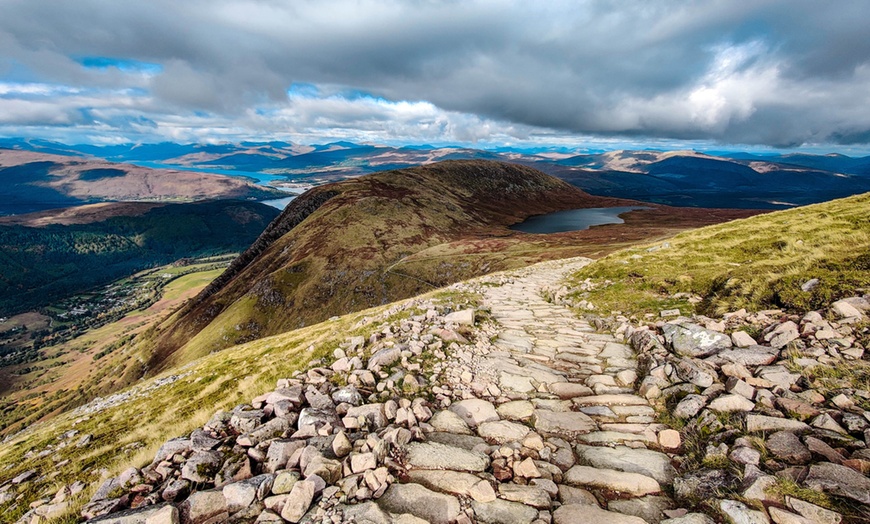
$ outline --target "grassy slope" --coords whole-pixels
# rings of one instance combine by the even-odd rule
[[[389,305],[360,312],[295,331],[262,339],[205,357],[179,369],[140,383],[126,391],[135,392],[132,400],[93,414],[66,413],[44,423],[34,425],[0,444],[0,485],[24,471],[35,468],[46,474],[46,478],[33,483],[25,493],[23,505],[39,497],[54,493],[61,485],[80,480],[90,483],[89,496],[109,472],[116,474],[131,465],[142,466],[150,461],[160,444],[204,424],[214,412],[231,408],[273,388],[277,379],[290,376],[313,360],[326,357],[349,337],[357,335],[369,336],[384,321],[409,315],[409,311],[391,312]],[[37,453],[60,442],[58,437],[71,428],[82,433],[71,439],[74,444],[82,434],[93,434],[94,441],[85,451],[72,446],[62,448],[43,458],[24,460],[27,452]],[[445,304],[460,304],[465,308],[473,297],[442,292],[428,295]],[[0,507],[0,515],[13,521],[24,510],[8,512],[11,503]],[[167,385],[154,387],[158,381],[174,375],[183,377]],[[377,317],[378,322],[360,322]],[[69,459],[67,465],[55,465]]]
[[[679,234],[668,241],[669,247],[650,251],[650,246],[639,246],[615,253],[585,268],[572,277],[576,285],[590,277],[600,287],[590,292],[577,293],[605,312],[656,313],[662,309],[678,307],[684,312],[721,313],[743,307],[750,309],[781,308],[803,310],[818,308],[870,284],[870,193],[833,201],[749,218]],[[674,300],[670,295],[686,291],[705,298],[695,307],[682,300]],[[816,277],[821,283],[811,292],[801,291],[801,284]]]

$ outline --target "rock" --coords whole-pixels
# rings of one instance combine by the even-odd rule
[[[700,513],[689,513],[683,516],[661,520],[660,524],[715,524],[715,521],[707,515]]]
[[[734,489],[738,482],[736,478],[727,471],[715,469],[705,469],[703,470],[691,471],[680,476],[674,479],[674,493],[678,499],[686,499],[701,500],[715,497],[721,492]]]
[[[709,356],[732,346],[730,337],[722,333],[707,330],[700,326],[688,323],[682,324],[666,323],[662,328],[666,341],[671,344],[675,351],[679,355],[699,358]]]
[[[765,445],[768,451],[776,458],[788,464],[805,464],[811,460],[812,456],[809,450],[792,431],[779,431],[772,434],[766,441]]]
[[[558,484],[558,499],[563,504],[575,504],[590,505],[598,507],[598,502],[595,496],[587,490],[563,484]]]
[[[305,514],[308,510],[313,500],[315,493],[315,483],[307,480],[302,480],[295,483],[287,498],[281,513],[282,518],[293,523],[297,523]]]
[[[498,414],[492,403],[479,399],[466,399],[452,404],[448,409],[456,414],[472,428],[476,428],[480,423],[499,420]]]
[[[501,404],[496,408],[497,413],[502,419],[513,420],[513,421],[526,420],[532,417],[534,410],[534,406],[531,402],[524,400],[519,400],[515,401],[512,401]]]
[[[553,524],[575,524],[579,523],[588,524],[647,524],[646,521],[638,517],[604,510],[596,506],[577,504],[567,504],[560,507],[553,512]]]
[[[679,449],[682,444],[680,433],[678,431],[671,429],[666,429],[658,432],[658,442],[661,447],[666,450],[673,451]]]
[[[453,312],[444,316],[444,323],[452,323],[456,324],[473,326],[475,321],[475,309],[466,309],[459,311]]]
[[[800,400],[781,397],[778,397],[775,402],[776,406],[782,410],[791,418],[795,418],[803,421],[816,416],[821,412],[808,403]]]
[[[385,405],[382,403],[376,403],[374,404],[366,404],[359,406],[352,407],[346,412],[346,417],[357,418],[363,417],[372,430],[379,429],[385,427],[389,422],[385,412]]]
[[[209,490],[207,491],[199,491],[191,493],[187,499],[178,506],[182,522],[189,524],[200,524],[222,522],[227,520],[229,516],[227,510],[225,498],[222,492],[218,490]]]
[[[195,453],[187,460],[182,468],[181,477],[196,483],[202,483],[211,481],[213,476],[219,469],[223,461],[222,453],[215,451],[201,451]]]
[[[826,462],[811,465],[804,483],[809,488],[852,499],[863,504],[870,504],[870,479],[847,467]]]
[[[499,497],[508,501],[516,502],[539,509],[549,509],[551,504],[551,499],[548,493],[541,489],[533,486],[506,483],[508,484],[499,484]]]
[[[392,484],[377,502],[380,507],[387,512],[400,514],[409,513],[415,516],[433,524],[448,524],[454,521],[459,515],[461,510],[458,500],[452,496],[435,492],[417,484]]]
[[[288,461],[294,452],[305,447],[305,441],[301,440],[286,440],[280,439],[272,442],[269,447],[266,455],[265,472],[273,473],[285,467]]]
[[[489,465],[489,457],[485,454],[435,442],[411,442],[405,447],[406,453],[406,461],[409,468],[426,469],[445,469],[474,472],[483,472]]]
[[[843,457],[835,450],[825,442],[817,438],[811,436],[807,436],[804,441],[811,455],[814,453],[823,457],[828,461],[837,464],[843,463]]]
[[[768,365],[776,361],[779,355],[779,349],[756,345],[752,345],[747,347],[722,351],[715,355],[706,359],[706,361],[723,365],[727,363],[739,364],[745,366],[753,366]]]
[[[753,481],[743,492],[743,497],[748,500],[757,500],[763,502],[781,502],[781,497],[774,494],[771,488],[776,485],[777,481],[776,477],[769,475],[761,475]]]
[[[541,473],[531,457],[529,457],[522,461],[515,461],[513,467],[513,472],[515,477],[528,478],[537,478],[541,477]]]
[[[165,442],[158,450],[153,460],[152,464],[156,464],[162,461],[170,459],[174,454],[183,453],[192,449],[193,444],[191,440],[186,438],[176,438]]]
[[[719,504],[720,509],[725,517],[726,521],[732,524],[770,524],[769,520],[763,512],[749,509],[746,505],[740,502],[732,500],[722,500]]]
[[[734,377],[729,377],[725,384],[726,390],[734,394],[736,394],[751,400],[755,397],[755,388],[750,385],[741,379]]]
[[[374,453],[359,453],[350,455],[350,461],[351,471],[354,473],[361,473],[367,470],[374,470],[377,466],[377,460]]]
[[[494,443],[503,444],[514,441],[522,441],[530,431],[527,426],[515,422],[505,421],[493,421],[491,422],[483,422],[478,427],[478,435],[490,442]]]
[[[842,517],[838,513],[790,496],[786,496],[785,501],[788,507],[813,523],[822,524],[838,524],[842,521]]]
[[[778,349],[788,345],[788,343],[799,338],[800,335],[798,327],[793,321],[788,321],[779,325],[775,329],[764,336],[765,340],[769,343],[771,347]]]
[[[776,507],[769,507],[768,512],[772,521],[777,524],[814,524],[812,521],[803,517]]]
[[[744,465],[749,464],[754,465],[758,465],[760,461],[761,453],[753,448],[740,446],[742,447],[735,447],[728,456],[733,462]]]
[[[285,470],[278,473],[276,476],[272,486],[272,494],[279,495],[290,493],[294,485],[300,478],[299,472]]]
[[[337,458],[341,458],[350,453],[353,449],[352,444],[346,435],[344,431],[339,431],[333,440],[332,445],[332,449]]]
[[[756,341],[747,333],[744,331],[734,331],[731,335],[733,345],[740,348],[744,348],[756,345]]]
[[[227,484],[222,488],[222,492],[226,500],[227,511],[232,514],[251,505],[256,500],[265,498],[265,494],[271,491],[275,476],[270,474],[265,474],[254,477],[238,482]],[[262,493],[263,497],[258,497],[258,493]]]
[[[520,503],[497,499],[488,503],[472,502],[472,507],[477,521],[486,524],[530,524],[538,517],[538,511],[533,508]]]
[[[719,412],[745,412],[752,411],[756,404],[742,395],[734,394],[730,394],[728,395],[723,395],[713,400],[708,406],[709,409]]]
[[[624,514],[641,518],[645,521],[651,523],[659,523],[664,517],[664,511],[672,507],[673,504],[669,497],[663,496],[647,495],[649,496],[631,499],[620,499],[609,501],[607,506],[609,510]]]
[[[831,310],[838,318],[843,319],[861,318],[863,316],[863,312],[845,300],[839,300],[830,305]]]
[[[695,394],[690,394],[682,399],[673,410],[673,415],[679,418],[691,418],[697,415],[707,402],[707,398],[703,396]]]
[[[380,350],[373,354],[369,359],[367,367],[368,370],[379,370],[380,368],[390,366],[401,359],[401,350],[397,347],[389,347]]]
[[[490,483],[470,473],[445,470],[412,470],[408,472],[408,480],[436,491],[471,497],[478,502],[490,502],[496,499],[496,495]]]
[[[564,480],[568,484],[585,487],[611,490],[635,496],[639,496],[661,492],[660,484],[654,479],[648,476],[636,473],[630,473],[609,469],[596,468],[587,466],[574,466],[565,473]]]
[[[569,440],[573,440],[577,435],[587,433],[596,430],[597,426],[593,420],[586,414],[579,412],[556,412],[540,409],[536,409],[533,414],[532,419],[532,423],[537,432],[546,437],[560,437]]]
[[[810,431],[810,426],[802,422],[794,420],[755,414],[748,414],[746,417],[746,426],[749,433],[768,431],[776,431],[805,432]]]
[[[162,504],[158,505],[145,507],[116,512],[89,520],[88,522],[103,524],[179,524],[179,513],[177,509],[169,505]],[[32,522],[41,522],[43,518],[37,518]],[[45,507],[41,506],[37,511]],[[205,521],[200,520],[198,524]]]
[[[452,411],[448,410],[443,410],[435,413],[429,421],[428,421],[435,431],[470,435],[472,432],[467,423],[458,415]]]
[[[612,448],[606,447],[589,446],[578,444],[576,448],[577,455],[581,463],[596,467],[640,474],[653,478],[661,484],[671,484],[676,473],[668,456],[662,453],[645,449],[635,449],[624,446],[617,446]]]
[[[550,392],[562,399],[571,399],[576,397],[589,396],[593,394],[592,389],[582,384],[567,382],[555,382],[547,385]]]

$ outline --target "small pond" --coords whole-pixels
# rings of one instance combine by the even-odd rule
[[[562,211],[530,217],[521,223],[510,226],[510,229],[527,233],[542,234],[584,230],[596,225],[613,224],[620,224],[625,222],[617,215],[635,210],[647,209],[643,207],[611,207],[609,208],[591,208]]]

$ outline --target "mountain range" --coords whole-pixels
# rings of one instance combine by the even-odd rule
[[[39,140],[0,139],[0,147],[70,157],[87,156],[147,167],[197,171],[253,178],[277,187],[291,188],[325,183],[374,172],[423,165],[443,160],[466,159],[507,161],[530,166],[563,179],[585,191],[598,195],[634,199],[677,206],[776,209],[824,201],[870,190],[870,157],[855,158],[842,155],[720,153],[710,154],[693,151],[616,151],[588,154],[565,149],[503,148],[485,150],[463,147],[443,147],[424,145],[398,147],[344,142],[310,145],[276,142],[225,144],[134,144],[103,146],[69,145]]]

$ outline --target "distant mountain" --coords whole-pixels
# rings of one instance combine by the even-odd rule
[[[759,208],[773,209],[824,201],[870,190],[870,157],[856,158],[840,155],[722,153],[717,156],[693,151],[614,151],[592,154],[574,154],[567,148],[521,148],[501,147],[490,150],[420,145],[396,147],[340,141],[317,145],[302,145],[276,141],[210,145],[184,144],[135,144],[104,146],[66,145],[36,140],[0,139],[0,146],[69,156],[77,154],[158,167],[196,169],[240,176],[250,173],[265,173],[291,183],[321,184],[371,173],[454,159],[459,160],[476,159],[515,162],[533,167],[568,181],[585,191],[600,195],[653,201],[670,205],[704,207]]]
[[[237,201],[214,201],[181,204],[135,203],[109,203],[0,218],[0,318],[44,306],[58,299],[102,285],[145,268],[168,263],[183,258],[240,251],[246,248],[279,213],[275,208],[260,203]]]
[[[104,201],[190,201],[208,199],[234,199],[261,200],[286,196],[286,194],[274,189],[257,185],[246,179],[215,174],[176,170],[155,169],[100,160],[88,157],[42,153],[16,149],[0,149],[0,215],[18,214]]]

